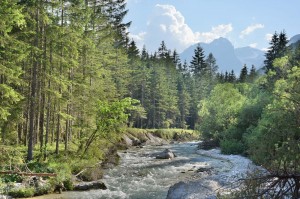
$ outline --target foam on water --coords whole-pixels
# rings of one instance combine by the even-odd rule
[[[196,175],[200,175],[195,171],[200,167],[209,166],[211,159],[196,153],[197,147],[197,142],[186,143],[158,146],[147,146],[138,149],[133,148],[126,151],[121,151],[119,154],[121,158],[120,165],[106,171],[103,181],[107,186],[108,190],[95,190],[80,192],[68,192],[68,197],[78,199],[88,198],[91,199],[102,199],[106,198],[121,199],[141,199],[166,198],[169,187],[178,182],[186,179],[190,179]],[[167,160],[155,159],[154,154],[162,151],[167,148],[173,151],[178,156],[171,160]]]

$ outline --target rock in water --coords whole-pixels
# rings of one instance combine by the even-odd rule
[[[177,183],[169,188],[168,192],[167,197],[166,199],[217,199],[216,195],[214,192],[214,187],[210,181],[205,180],[202,182],[182,182]]]
[[[172,159],[176,157],[176,155],[169,149],[165,149],[164,151],[156,155],[156,159]]]
[[[106,190],[107,188],[105,184],[103,182],[99,181],[94,181],[90,182],[83,182],[78,184],[74,186],[74,190],[79,191],[83,191],[93,189],[101,189]]]

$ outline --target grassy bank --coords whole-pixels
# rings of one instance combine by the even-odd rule
[[[151,133],[153,135],[168,141],[188,141],[195,140],[199,139],[200,133],[197,131],[185,129],[143,129],[131,128],[127,128],[125,131],[126,134],[133,136],[141,140],[145,140],[147,139],[146,135],[147,133]]]

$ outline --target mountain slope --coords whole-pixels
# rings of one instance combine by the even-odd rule
[[[290,38],[288,45],[295,43],[298,43],[296,42],[300,41],[300,34],[298,34]]]
[[[240,60],[243,65],[246,64],[249,68],[253,65],[257,68],[255,69],[261,68],[265,59],[265,53],[262,51],[261,50],[249,47],[244,47],[240,48],[236,48],[235,50],[235,54],[239,60]]]
[[[220,38],[215,40],[210,43],[200,43],[200,46],[204,49],[206,57],[210,53],[212,53],[216,59],[219,67],[219,71],[222,72],[234,70],[236,74],[238,74],[245,63],[249,68],[254,65],[258,68],[262,66],[264,58],[264,52],[250,47],[238,48],[234,48],[230,41],[224,38]],[[181,53],[180,57],[182,61],[186,60],[189,64],[194,54],[194,50],[198,44],[196,44],[191,46]]]

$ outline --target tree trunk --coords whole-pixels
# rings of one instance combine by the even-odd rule
[[[35,58],[32,58],[33,60],[32,76],[31,81],[31,91],[30,98],[29,117],[29,129],[28,142],[27,161],[29,161],[33,160],[33,149],[34,139],[35,131],[34,133],[35,128],[34,123],[35,119],[36,97],[37,77],[38,61],[36,58],[37,56],[36,57],[36,53],[33,53],[33,56],[35,56]],[[39,10],[37,7],[36,14],[36,33],[34,41],[34,46],[37,47],[38,47],[39,39]]]

